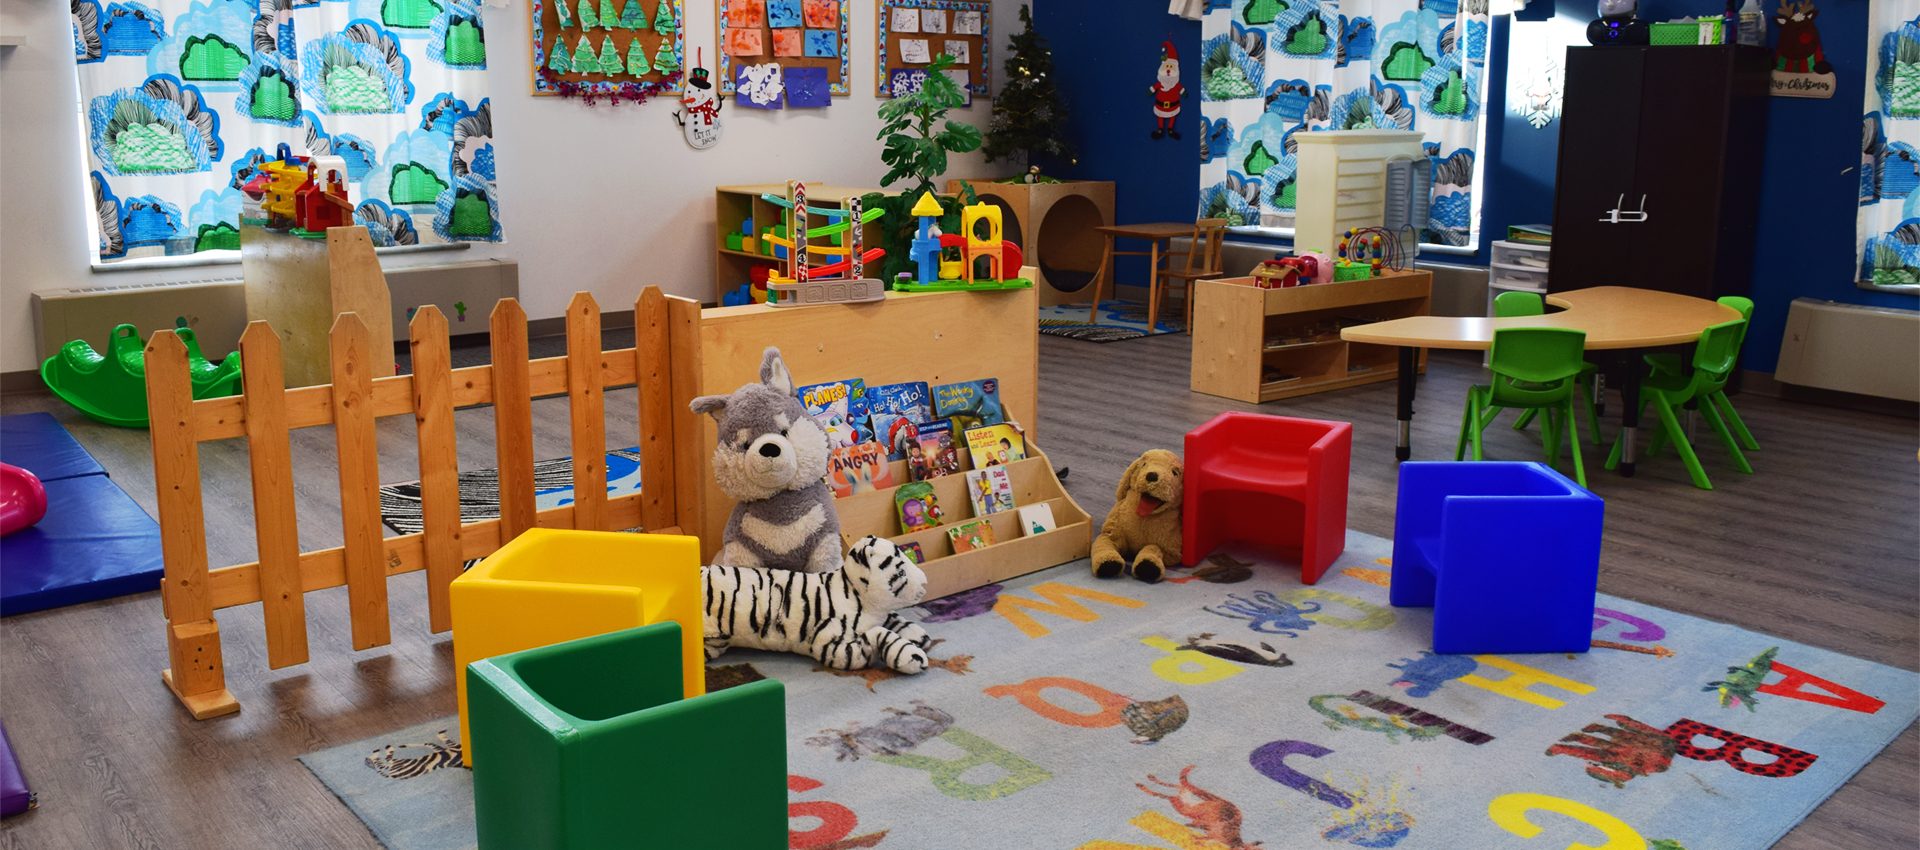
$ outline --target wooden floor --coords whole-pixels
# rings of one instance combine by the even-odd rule
[[[349,647],[344,588],[309,594],[313,663],[269,672],[257,605],[221,612],[229,685],[244,707],[239,714],[207,722],[190,721],[158,680],[164,662],[158,594],[147,594],[0,620],[0,711],[43,808],[0,824],[0,847],[63,850],[122,848],[376,848],[366,829],[294,757],[455,713],[451,645],[447,635],[428,635],[421,573],[391,582],[393,645],[355,654]],[[1702,450],[1717,490],[1697,491],[1673,457],[1643,462],[1633,480],[1598,471],[1600,454],[1589,449],[1591,489],[1608,500],[1602,591],[1911,670],[1920,669],[1920,526],[1913,504],[1920,485],[1915,421],[1745,396],[1737,404],[1762,446],[1751,477],[1733,472],[1713,444]],[[1130,460],[1147,447],[1180,448],[1182,433],[1224,410],[1252,410],[1354,422],[1350,526],[1382,537],[1392,534],[1394,384],[1384,383],[1256,406],[1188,393],[1188,337],[1166,336],[1102,345],[1042,336],[1040,444],[1070,473],[1064,484],[1084,508],[1101,517],[1111,507],[1114,483]],[[1777,846],[1794,850],[1906,850],[1920,843],[1920,736],[1911,728]],[[202,446],[211,560],[216,566],[254,559],[243,442],[236,440]],[[153,512],[154,492],[146,433],[96,426],[49,398],[8,397],[0,412],[53,411],[138,502]],[[1477,357],[1437,352],[1417,403],[1414,458],[1449,460],[1465,385],[1481,377]],[[302,516],[338,517],[330,434],[310,428],[296,435],[295,468]],[[413,478],[410,417],[381,421],[381,481]],[[458,413],[462,469],[491,467],[491,414],[483,409]],[[563,401],[536,404],[538,457],[567,455]],[[637,438],[633,390],[608,392],[610,442]],[[1487,431],[1490,458],[1536,459],[1537,443],[1500,425]],[[338,524],[313,523],[301,528],[303,550],[338,544]]]

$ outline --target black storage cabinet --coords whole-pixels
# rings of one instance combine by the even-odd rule
[[[1557,167],[1549,291],[1565,291],[1603,285],[1623,285],[1708,298],[1747,294],[1753,265],[1771,63],[1771,51],[1756,46],[1569,47]],[[1647,220],[1616,223],[1604,221],[1616,207],[1631,212],[1644,210]]]

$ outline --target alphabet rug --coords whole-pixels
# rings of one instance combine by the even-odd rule
[[[1388,606],[1389,540],[1350,532],[1347,551],[1316,586],[1301,585],[1297,566],[1229,547],[1158,585],[1092,578],[1084,560],[930,603],[910,612],[935,636],[934,667],[917,676],[820,671],[804,656],[733,650],[708,667],[710,690],[770,676],[787,687],[791,848],[1050,848],[1088,850],[1279,848],[1758,850],[1774,843],[1920,716],[1920,675],[1602,594],[1593,614],[1593,648],[1585,654],[1441,656],[1430,653],[1432,610]],[[475,847],[470,778],[459,764],[453,717],[301,758],[393,850]]]

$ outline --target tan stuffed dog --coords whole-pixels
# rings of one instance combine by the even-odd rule
[[[1180,458],[1170,450],[1149,450],[1129,466],[1117,487],[1115,503],[1091,549],[1092,572],[1099,578],[1114,578],[1124,571],[1143,582],[1159,582],[1168,564],[1178,564],[1182,556],[1181,509],[1183,494],[1183,466]]]

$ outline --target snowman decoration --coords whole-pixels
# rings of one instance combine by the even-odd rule
[[[1186,91],[1180,83],[1180,72],[1175,48],[1169,40],[1163,44],[1163,57],[1157,72],[1157,80],[1152,90],[1155,99],[1154,114],[1157,120],[1157,126],[1150,138],[1157,140],[1168,134],[1177,141],[1182,138],[1173,125],[1181,109],[1181,101]]]
[[[720,110],[721,103],[713,88],[707,69],[698,67],[692,70],[680,101],[680,109],[673,115],[682,128],[686,142],[696,150],[703,150],[713,147],[719,140],[722,129]]]

